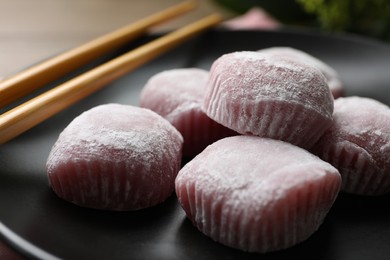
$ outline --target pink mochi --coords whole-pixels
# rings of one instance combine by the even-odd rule
[[[264,253],[288,248],[305,240],[313,234],[323,222],[338,194],[341,183],[341,176],[334,167],[303,149],[288,143],[277,140],[252,136],[234,136],[217,141],[208,147],[180,170],[176,180],[176,194],[187,216],[200,231],[214,240],[227,246],[246,251]]]
[[[140,100],[140,106],[151,109],[165,118],[178,129],[184,138],[183,153],[184,157],[193,157],[203,150],[206,146],[221,138],[238,134],[234,131],[223,126],[211,119],[203,112],[201,108],[208,77],[208,71],[196,68],[184,68],[182,69],[174,69],[161,72],[150,78],[142,90]]]
[[[325,78],[317,68],[306,63],[293,60],[281,56],[246,51],[226,54],[217,59],[212,65],[203,105],[203,109],[210,118],[242,134],[254,135],[286,141],[304,148],[310,148],[332,123],[333,99]]]
[[[303,51],[294,48],[288,47],[284,47],[278,46],[280,47],[272,47],[259,50],[258,52],[271,54],[275,55],[279,55],[302,61],[308,62],[308,63],[313,65],[319,69],[323,74],[326,78],[327,82],[332,94],[335,99],[344,96],[344,86],[342,82],[338,73],[330,66],[321,60]]]
[[[50,186],[58,196],[77,205],[91,208],[111,210],[136,210],[152,206],[162,202],[170,196],[174,189],[174,181],[181,164],[182,146],[183,140],[181,134],[167,121],[156,113],[146,109],[131,106],[115,104],[107,104],[90,109],[74,119],[63,131],[54,145],[47,160],[47,172]]]
[[[316,154],[326,161],[330,163],[338,169],[342,177],[342,191],[353,194],[368,195],[380,195],[390,192],[390,108],[384,104],[370,98],[358,97],[352,97],[340,98],[335,100],[334,121],[332,127],[327,130],[312,150]]]

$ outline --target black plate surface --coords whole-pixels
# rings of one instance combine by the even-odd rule
[[[120,79],[90,97],[68,109],[7,144],[0,146],[0,222],[20,237],[47,252],[60,258],[69,259],[298,259],[341,259],[345,260],[372,259],[389,259],[390,253],[390,196],[364,197],[340,195],[325,221],[318,231],[306,241],[290,249],[268,254],[251,254],[228,248],[215,242],[198,232],[185,217],[184,213],[178,204],[175,195],[159,206],[134,212],[108,212],[77,207],[58,198],[48,186],[45,168],[46,158],[59,133],[71,120],[82,112],[96,105],[113,102],[117,103],[138,105],[138,97],[141,89],[149,77],[163,70],[184,67],[197,67],[209,69],[212,62],[223,53],[241,50],[253,50],[273,46],[289,46],[303,50],[325,61],[336,69],[345,83],[347,95],[369,96],[390,105],[390,47],[383,43],[358,37],[345,35],[333,36],[298,30],[268,31],[249,31],[233,32],[216,30],[209,32],[195,39]],[[12,238],[12,234],[2,228],[0,233],[5,240],[22,252],[34,254],[25,244]]]

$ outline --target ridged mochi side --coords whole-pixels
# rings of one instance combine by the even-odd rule
[[[178,129],[183,136],[184,140],[183,151],[183,156],[191,158],[199,153],[208,145],[215,141],[228,136],[237,135],[235,131],[225,127],[211,119],[205,114],[201,108],[209,73],[205,70],[197,68],[182,68],[180,69],[174,69],[160,72],[151,77],[145,85],[141,93],[140,100],[140,106],[151,109],[165,118]]]
[[[75,118],[62,132],[53,147],[47,160],[47,172],[50,185],[58,196],[77,205],[92,208],[112,210],[135,210],[152,206],[164,201],[174,191],[174,181],[180,167],[183,140],[181,134],[167,121],[157,114],[149,110],[132,106],[113,104],[107,104],[92,108]]]
[[[353,96],[351,97],[340,98],[335,101],[334,122],[332,126],[326,131],[317,144],[313,147],[312,151],[324,160],[332,164],[339,170],[343,180],[342,187],[342,191],[353,194],[368,195],[380,195],[390,192],[390,108],[386,105],[380,102],[370,98]]]
[[[210,75],[203,105],[203,109],[210,118],[242,134],[254,135],[286,141],[304,148],[310,148],[332,123],[333,99],[325,78],[321,72],[313,66],[288,59],[275,55],[271,55],[254,52],[245,51],[226,54],[217,59],[213,64],[210,71]]]
[[[341,179],[340,175],[334,167],[303,149],[285,142],[271,139],[251,136],[236,136],[226,138],[216,142],[208,147],[180,170],[176,180],[176,194],[187,216],[200,231],[214,240],[228,246],[245,251],[262,253],[284,249],[290,247],[307,239],[319,228],[335,200],[340,189]]]

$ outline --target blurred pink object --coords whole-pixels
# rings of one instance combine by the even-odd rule
[[[17,253],[7,245],[4,242],[0,241],[0,259],[13,260],[23,260],[24,258],[20,255]]]
[[[254,29],[275,29],[280,27],[281,23],[271,16],[264,10],[258,7],[254,7],[242,15],[227,21],[222,24],[228,28],[233,30]]]

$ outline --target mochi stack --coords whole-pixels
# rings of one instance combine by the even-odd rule
[[[161,203],[175,191],[178,199],[187,216],[198,230],[219,243],[244,251],[264,253],[289,248],[307,239],[321,226],[340,191],[363,195],[378,195],[390,192],[389,160],[390,152],[390,107],[368,98],[354,97],[342,97],[344,92],[342,81],[336,71],[325,63],[302,51],[287,47],[275,47],[256,51],[242,51],[225,54],[215,60],[209,71],[196,68],[184,68],[161,72],[151,77],[142,90],[139,107],[115,104],[102,105],[80,115],[62,133],[54,145],[47,162],[49,182],[57,195],[77,205],[100,209],[119,210],[137,210]],[[180,169],[183,156],[188,162]]]

